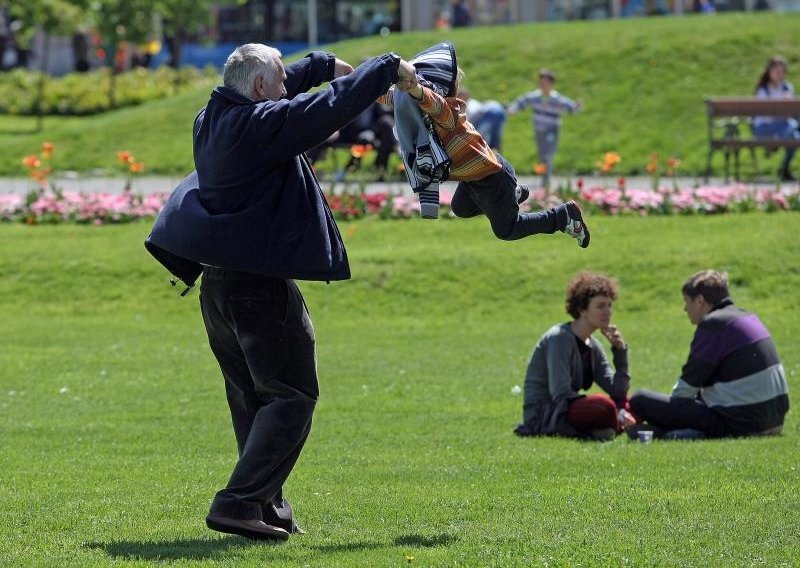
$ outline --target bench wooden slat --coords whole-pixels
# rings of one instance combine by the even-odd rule
[[[782,139],[762,137],[739,137],[744,133],[740,130],[738,122],[732,120],[721,123],[714,118],[721,117],[736,117],[749,118],[762,116],[767,117],[800,117],[800,98],[786,99],[762,99],[754,97],[705,97],[707,114],[709,147],[705,176],[707,180],[711,172],[711,163],[713,151],[722,150],[725,154],[725,179],[728,180],[730,156],[734,157],[735,178],[739,180],[739,150],[748,148],[757,172],[758,170],[755,148],[763,148],[769,150],[777,150],[783,148],[800,148],[800,139]],[[747,135],[751,133],[747,126]]]
[[[766,138],[746,139],[732,139],[719,138],[710,140],[710,144],[713,149],[730,148],[762,148],[775,150],[783,148],[800,148],[800,140],[794,139],[770,139]]]
[[[749,117],[760,116],[772,116],[793,117],[800,116],[800,98],[779,100],[775,99],[760,99],[752,98],[706,98],[707,109],[709,116],[745,116]]]

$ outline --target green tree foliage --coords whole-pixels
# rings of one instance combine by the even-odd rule
[[[49,34],[69,35],[77,28],[84,16],[84,3],[80,0],[33,0],[17,1],[1,0],[0,7],[8,8],[10,15],[21,22],[22,26],[16,36],[17,41],[24,47],[28,47],[38,27]]]
[[[112,55],[115,48],[123,41],[135,43],[141,42],[146,39],[152,27],[153,16],[156,5],[156,0],[96,0],[92,5],[93,24],[109,47],[108,54]]]
[[[185,39],[187,33],[195,33],[202,29],[204,25],[208,24],[212,6],[245,4],[247,0],[154,0],[156,4],[156,11],[162,16],[165,36],[171,38],[169,49],[171,53],[170,64],[174,67],[179,67],[181,58],[180,45]]]
[[[35,104],[37,119],[36,130],[40,131],[43,126],[43,114],[42,105],[45,95],[45,72],[48,63],[50,47],[49,43],[51,35],[70,35],[77,29],[83,17],[84,12],[82,0],[28,0],[24,2],[11,2],[9,8],[11,16],[20,20],[22,25],[16,39],[27,48],[36,30],[41,28],[45,33],[44,43],[41,56],[40,77],[37,87],[36,103]],[[1,2],[0,6],[4,6],[8,2]]]

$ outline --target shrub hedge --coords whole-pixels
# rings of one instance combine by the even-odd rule
[[[116,75],[114,92],[115,108],[127,107],[170,96],[189,88],[216,84],[219,72],[211,66],[203,70],[189,67],[177,70],[167,67],[161,67],[155,70],[139,68]],[[43,109],[45,115],[90,115],[104,112],[112,108],[110,96],[111,70],[104,68],[84,73],[71,73],[60,77],[44,76],[45,83]],[[0,114],[21,115],[36,115],[36,102],[39,81],[42,76],[40,72],[17,69],[0,74]]]

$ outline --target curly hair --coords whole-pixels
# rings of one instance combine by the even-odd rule
[[[575,319],[579,318],[581,312],[587,309],[592,298],[596,296],[604,296],[609,297],[612,301],[616,299],[618,294],[618,289],[616,280],[605,275],[588,272],[581,272],[574,277],[568,284],[566,292],[566,301],[565,306],[567,313]]]

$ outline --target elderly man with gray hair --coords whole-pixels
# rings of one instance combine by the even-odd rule
[[[205,522],[211,529],[257,539],[288,539],[291,532],[300,532],[282,490],[308,436],[318,393],[314,332],[306,305],[294,280],[342,280],[350,277],[347,255],[338,229],[304,152],[322,142],[362,112],[399,80],[415,81],[415,67],[390,52],[363,62],[356,70],[330,53],[314,52],[286,67],[278,50],[261,44],[246,44],[234,50],[224,66],[223,85],[215,88],[206,107],[198,115],[193,126],[195,170],[175,189],[146,242],[149,252],[177,277],[191,287],[202,271],[200,305],[209,341],[223,375],[239,456],[226,487],[216,494]],[[329,88],[310,93],[306,91],[330,80]]]

